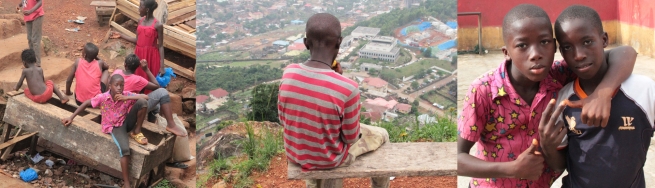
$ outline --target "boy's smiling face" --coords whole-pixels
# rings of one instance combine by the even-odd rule
[[[582,79],[590,79],[594,77],[601,67],[605,56],[604,53],[604,49],[608,44],[608,37],[607,33],[600,31],[591,24],[585,19],[576,18],[563,21],[560,25],[561,27],[556,29],[556,33],[557,39],[560,45],[560,51],[563,57],[568,64],[572,71]]]
[[[547,19],[541,18],[526,18],[513,22],[508,29],[508,34],[505,40],[506,47],[501,48],[507,60],[511,60],[512,64],[521,74],[521,75],[534,82],[539,82],[546,78],[552,65],[556,48],[553,37],[551,25]]]

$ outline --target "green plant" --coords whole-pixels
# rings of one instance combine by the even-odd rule
[[[174,188],[175,186],[168,181],[169,180],[164,179],[163,180],[158,183],[158,184],[153,187],[154,188]]]

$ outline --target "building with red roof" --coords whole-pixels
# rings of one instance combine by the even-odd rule
[[[377,77],[367,77],[369,78],[365,78],[362,82],[362,87],[369,90],[372,90],[384,93],[387,93],[387,90],[388,82]]]

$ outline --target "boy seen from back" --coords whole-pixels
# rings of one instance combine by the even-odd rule
[[[550,20],[546,12],[535,5],[524,4],[517,6],[509,11],[503,21],[503,38],[506,46],[502,48],[505,58],[498,68],[483,75],[473,82],[464,100],[463,110],[458,121],[458,175],[474,177],[469,187],[549,187],[560,174],[545,164],[543,155],[539,150],[539,121],[550,99],[554,98],[561,87],[575,77],[565,61],[553,61],[556,47]],[[612,58],[610,73],[600,83],[596,93],[588,99],[578,102],[586,104],[584,114],[590,118],[584,119],[599,125],[607,116],[605,112],[610,105],[602,102],[612,99],[606,88],[615,88],[631,74],[637,54],[631,47],[622,47],[605,54],[605,58]],[[469,154],[471,147],[477,143],[475,157]]]
[[[560,14],[555,23],[555,33],[560,46],[560,52],[572,70],[578,77],[575,81],[564,86],[559,93],[557,101],[561,103],[549,122],[543,126],[544,136],[544,153],[552,154],[552,157],[547,156],[549,165],[559,170],[567,169],[568,175],[563,178],[563,187],[619,187],[642,188],[646,187],[643,168],[653,132],[655,120],[655,82],[650,78],[639,75],[632,75],[619,86],[612,88],[611,108],[609,118],[606,125],[600,126],[591,125],[581,121],[581,110],[578,105],[564,106],[569,102],[584,100],[587,96],[599,91],[602,78],[610,76],[612,69],[611,65],[615,59],[607,59],[603,54],[603,50],[608,44],[608,34],[603,31],[601,19],[596,11],[586,6],[575,5],[567,8]],[[567,149],[558,151],[557,145],[564,147],[568,145]],[[551,111],[555,103],[553,101],[547,111]]]
[[[325,13],[318,13],[308,19],[306,27],[306,36],[304,43],[311,53],[310,59],[301,64],[291,64],[285,68],[279,90],[278,103],[278,115],[281,123],[284,127],[284,136],[286,155],[290,163],[299,165],[305,170],[329,169],[348,166],[354,162],[358,156],[368,152],[372,152],[390,140],[386,129],[359,124],[360,94],[357,83],[341,74],[340,66],[334,64],[342,38],[339,20],[335,16]],[[343,180],[329,180],[309,179],[305,181],[307,188],[326,187],[339,187]],[[389,188],[389,177],[371,177],[371,185],[375,188]]]
[[[53,92],[59,97],[61,103],[65,103],[69,100],[67,96],[63,95],[60,90],[56,87],[52,81],[50,80],[45,81],[43,70],[37,64],[37,60],[36,55],[34,51],[30,49],[27,49],[22,51],[21,57],[25,68],[23,70],[20,78],[14,90],[19,90],[21,87],[25,78],[27,81],[27,86],[24,91],[26,97],[37,103],[44,103],[51,99]]]

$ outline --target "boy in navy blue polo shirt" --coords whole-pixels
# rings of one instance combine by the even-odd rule
[[[578,77],[575,82],[570,83],[560,90],[558,97],[559,109],[555,110],[553,117],[547,125],[540,126],[540,134],[542,134],[542,149],[546,155],[552,154],[545,157],[550,166],[556,169],[566,168],[570,175],[563,177],[563,187],[619,187],[644,188],[645,184],[643,168],[651,138],[653,135],[655,119],[655,81],[647,77],[639,75],[632,75],[617,88],[611,102],[610,117],[605,127],[595,127],[582,123],[580,115],[582,109],[575,107],[567,107],[563,106],[569,101],[575,101],[583,99],[593,92],[607,72],[608,68],[608,59],[604,58],[604,49],[608,44],[608,35],[603,30],[600,18],[596,11],[586,6],[573,5],[567,8],[560,14],[555,23],[555,33],[561,53],[571,69]],[[546,112],[550,112],[554,103],[551,102]],[[554,118],[558,118],[556,126],[552,122],[556,122]]]

